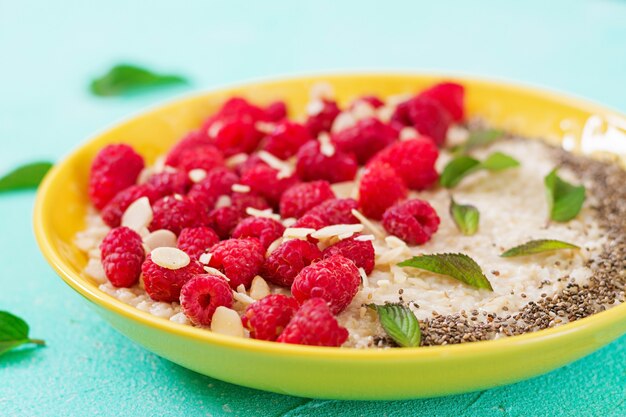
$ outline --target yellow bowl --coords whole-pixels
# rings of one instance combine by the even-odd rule
[[[433,75],[385,74],[316,76],[258,83],[207,93],[182,99],[134,117],[94,137],[57,165],[48,175],[39,190],[34,213],[34,226],[37,239],[44,256],[65,282],[89,301],[96,311],[122,333],[154,353],[197,372],[240,385],[286,394],[309,397],[343,399],[399,399],[438,396],[477,390],[515,382],[550,371],[588,354],[615,339],[626,332],[626,304],[569,324],[533,333],[491,341],[445,346],[383,350],[365,350],[296,346],[224,336],[159,318],[125,304],[99,290],[97,285],[81,273],[87,259],[72,243],[74,234],[83,228],[88,203],[86,187],[90,162],[98,150],[106,144],[124,142],[131,144],[151,162],[187,131],[195,127],[223,101],[233,95],[243,95],[261,104],[276,99],[284,99],[296,114],[303,112],[311,85],[322,80],[332,84],[340,101],[344,103],[358,95],[372,93],[383,96],[416,91],[441,79]],[[569,134],[578,137],[587,118],[594,114],[616,118],[624,123],[626,119],[607,109],[559,95],[504,83],[454,77],[466,87],[468,114],[483,116],[489,123],[528,136],[535,136],[558,142],[563,136],[561,121],[567,120]]]

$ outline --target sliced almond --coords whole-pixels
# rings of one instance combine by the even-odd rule
[[[162,267],[172,270],[176,270],[188,266],[191,260],[189,256],[183,251],[179,249],[171,247],[160,247],[152,250],[150,254],[153,262]]]
[[[318,140],[320,144],[320,150],[321,154],[328,157],[332,157],[335,153],[336,150],[334,145],[332,143],[330,137],[327,132],[323,132],[318,135]]]
[[[126,210],[122,216],[121,223],[122,226],[128,227],[136,231],[140,231],[143,228],[147,228],[153,218],[153,212],[148,197],[141,197],[133,202]]]
[[[391,235],[392,236],[387,236],[385,239],[386,244],[391,248],[405,247],[408,245],[404,241],[395,236]]]
[[[361,213],[357,209],[352,209],[351,212],[370,232],[379,238],[384,238],[385,234],[381,228],[377,226]]]
[[[230,196],[226,195],[220,195],[215,204],[215,208],[219,208],[226,207],[230,206],[232,204],[232,200]]]
[[[207,174],[207,172],[203,169],[193,169],[189,171],[188,175],[190,180],[195,183],[198,183],[202,181],[206,178]]]
[[[249,193],[251,190],[250,186],[241,184],[234,184],[230,187],[233,192],[242,193]]]
[[[177,243],[177,238],[175,234],[169,230],[165,229],[160,229],[151,233],[142,240],[146,244],[150,251],[157,248],[162,247],[176,247]]]
[[[207,266],[204,266],[203,269],[209,274],[219,276],[223,278],[227,281],[230,281],[230,279],[223,273],[219,270],[218,269]]]
[[[399,139],[402,141],[411,140],[415,139],[419,137],[419,135],[416,129],[412,127],[404,127],[400,132]]]
[[[246,214],[247,214],[254,217],[261,217],[270,218],[275,220],[280,221],[280,215],[273,213],[271,209],[260,210],[252,207],[247,207],[246,210]]]
[[[349,128],[356,124],[356,119],[352,113],[347,111],[343,111],[337,116],[333,122],[331,129],[331,133],[336,133]]]
[[[311,236],[317,239],[325,239],[329,238],[334,237],[348,233],[356,233],[361,232],[365,227],[361,224],[338,224],[324,227],[312,233]]]
[[[347,182],[342,182],[331,184],[331,188],[333,192],[337,198],[350,198],[352,194],[353,190],[358,185],[353,181],[345,181]]]
[[[283,234],[283,238],[293,239],[297,239],[306,240],[308,236],[315,232],[316,230],[312,228],[286,228]]]
[[[365,288],[369,287],[369,281],[366,273],[364,269],[365,268],[360,267],[359,269],[358,267],[359,272],[362,282],[363,287]]]
[[[90,258],[88,262],[83,271],[87,275],[94,279],[99,283],[104,283],[107,279],[105,272],[100,259]]]
[[[244,331],[241,319],[237,312],[224,306],[219,306],[214,312],[211,323],[211,331],[226,335],[238,337],[244,337]]]
[[[354,240],[359,241],[373,241],[375,240],[375,236],[371,234],[364,234],[362,235],[356,236]]]
[[[247,160],[249,156],[247,154],[243,153],[238,153],[228,158],[225,162],[226,166],[230,168],[233,168],[241,164]]]
[[[255,300],[246,294],[237,291],[233,291],[233,298],[238,301],[246,305],[248,305],[253,303],[257,300]]]
[[[272,252],[278,248],[282,243],[284,239],[281,237],[272,242],[267,249],[266,252],[265,256],[266,258],[270,256]]]
[[[202,253],[199,258],[199,262],[205,265],[207,265],[209,264],[212,257],[212,254],[210,253]]]
[[[298,221],[296,220],[298,219],[290,217],[292,218],[287,218],[282,220],[282,224],[287,228],[292,226]]]
[[[270,294],[270,288],[266,281],[262,277],[257,275],[253,279],[251,283],[250,292],[250,297],[256,300],[259,300]]]

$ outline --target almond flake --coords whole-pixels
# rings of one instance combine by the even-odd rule
[[[309,95],[312,99],[323,100],[321,99],[332,100],[334,97],[334,90],[331,84],[322,80],[321,82],[317,82],[310,87]]]
[[[369,287],[369,281],[366,273],[364,269],[365,268],[359,267],[361,268],[358,268],[361,278],[363,287],[365,288]]]
[[[374,235],[379,238],[383,238],[385,235],[381,228],[380,228],[373,223],[366,217],[356,209],[351,210],[352,215],[356,217],[361,223],[364,226]]]
[[[266,251],[265,257],[268,258],[272,252],[278,248],[282,243],[284,239],[281,237],[277,239],[270,244]]]
[[[231,206],[232,202],[231,197],[227,195],[221,195],[217,200],[215,206],[215,208],[219,208]]]
[[[318,140],[320,144],[320,150],[321,154],[328,157],[332,157],[335,153],[336,150],[334,146],[331,141],[330,137],[327,132],[323,132],[318,135]]]
[[[331,184],[331,188],[333,192],[337,198],[350,198],[352,194],[353,190],[356,186],[356,183],[353,181],[347,181]]]
[[[331,129],[331,133],[336,133],[349,128],[356,124],[356,119],[351,112],[344,111],[337,116],[333,122]]]
[[[249,193],[251,190],[250,186],[241,184],[234,184],[230,187],[233,192],[242,193]]]
[[[223,123],[220,121],[216,121],[211,124],[211,125],[207,132],[208,136],[213,139],[216,138],[223,126]]]
[[[293,226],[297,221],[297,219],[293,218],[287,218],[282,220],[282,224],[287,228]]]
[[[227,167],[232,168],[233,168],[243,163],[247,160],[249,156],[247,154],[243,153],[238,153],[226,159],[225,163]]]
[[[179,201],[183,201],[183,196],[179,194],[175,194],[174,193],[173,198]]]
[[[278,171],[289,171],[293,172],[293,167],[286,162],[278,158],[272,154],[266,151],[261,150],[258,153],[259,158],[262,160],[272,168]]]
[[[414,139],[418,139],[419,135],[416,129],[412,127],[404,127],[400,132],[399,138],[402,142],[403,141]]]
[[[364,227],[362,224],[338,224],[324,227],[318,230],[311,234],[311,236],[317,239],[325,239],[336,236],[351,232],[352,233],[357,233],[362,231]]]
[[[362,100],[358,100],[354,105],[352,109],[352,114],[356,120],[360,120],[365,118],[376,117],[376,110],[371,104],[366,101]]]
[[[207,175],[207,172],[203,169],[193,169],[189,171],[188,176],[191,181],[195,183],[198,183],[205,179]]]
[[[261,276],[257,275],[253,279],[251,283],[250,290],[250,297],[256,300],[259,300],[270,294],[270,288],[267,283]]]
[[[205,265],[207,265],[209,264],[212,257],[212,254],[210,253],[202,253],[199,258],[199,262]]]
[[[385,239],[386,244],[391,248],[405,247],[408,245],[404,241],[395,236],[391,235],[392,236],[387,236]]]
[[[375,236],[371,234],[366,234],[362,235],[356,236],[354,240],[359,241],[373,241],[375,240]]]
[[[377,281],[377,285],[380,287],[386,287],[390,285],[392,283],[388,280],[386,279],[382,279]]]
[[[145,167],[140,173],[137,179],[136,183],[139,184],[143,184],[147,182],[149,178],[153,175],[154,171],[152,167]]]
[[[406,272],[400,267],[399,267],[395,265],[390,268],[391,272],[393,275],[393,280],[395,283],[402,284],[406,282],[408,276]]]
[[[266,134],[270,134],[274,132],[276,126],[274,123],[261,121],[257,121],[255,124],[255,129],[261,132]]]
[[[244,331],[241,319],[237,312],[224,306],[218,306],[213,315],[210,328],[212,332],[235,337],[244,337]]]
[[[104,270],[100,259],[91,258],[83,270],[84,273],[89,276],[95,280],[99,283],[103,283],[107,281],[106,275]]]
[[[191,262],[190,257],[186,253],[179,249],[170,247],[160,247],[154,249],[150,252],[151,258],[153,262],[162,267],[172,270],[176,270],[186,266]]]
[[[308,236],[315,232],[316,230],[312,228],[286,228],[283,234],[283,237],[286,238],[306,240]]]
[[[218,269],[207,266],[203,266],[203,269],[209,274],[219,276],[223,278],[228,281],[230,281],[230,279],[223,273],[219,270]]]
[[[342,234],[341,234],[337,236],[339,240],[342,240],[350,238],[355,234],[352,232],[347,232]]]
[[[133,230],[138,231],[148,226],[152,220],[153,216],[153,212],[148,197],[141,197],[133,202],[126,210],[122,216],[121,223],[122,226],[128,227]]]
[[[244,304],[251,304],[257,301],[246,294],[237,291],[233,291],[233,298],[238,301]]]
[[[318,114],[323,111],[324,107],[324,105],[323,101],[318,99],[314,99],[309,102],[306,107],[306,114],[310,116],[314,116]]]
[[[157,248],[162,247],[176,247],[177,242],[177,238],[175,234],[169,230],[165,229],[161,229],[155,231],[151,233],[142,240],[146,244],[150,251]]]
[[[397,263],[403,260],[406,249],[405,247],[399,247],[387,251],[381,254],[376,260],[375,265],[384,265],[393,263]]]
[[[246,289],[244,284],[239,284],[236,289],[237,292],[244,294],[246,294]]]
[[[252,207],[247,207],[246,209],[246,213],[251,216],[255,217],[259,217],[270,218],[275,220],[280,221],[280,215],[273,213],[271,209],[260,210]]]

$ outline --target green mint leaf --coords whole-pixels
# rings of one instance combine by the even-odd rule
[[[480,213],[475,206],[458,204],[453,198],[451,198],[449,211],[456,225],[463,234],[468,236],[476,233],[478,229]]]
[[[29,338],[29,327],[24,320],[12,314],[5,311],[0,311],[0,355],[14,348],[27,343],[32,343],[44,346],[45,342],[41,340]]]
[[[387,304],[383,305],[369,304],[367,307],[376,311],[381,325],[387,334],[401,347],[419,347],[421,340],[421,331],[419,326],[419,322],[413,312],[407,307],[400,304]]]
[[[169,85],[182,84],[187,84],[188,80],[182,76],[156,73],[144,68],[127,64],[121,64],[113,67],[107,73],[91,82],[90,89],[93,94],[99,96],[118,96],[134,90],[142,89],[155,88]]]
[[[465,154],[476,148],[483,147],[488,145],[498,140],[504,136],[504,132],[502,130],[494,129],[489,129],[487,130],[483,130],[471,132],[467,140],[462,144],[452,149],[452,150],[457,156]]]
[[[480,170],[499,171],[510,168],[515,167],[520,165],[518,161],[510,156],[500,152],[494,152],[488,156],[485,160],[481,162],[474,158],[464,155],[453,158],[446,166],[443,171],[440,178],[440,184],[446,188],[451,188],[455,186],[466,176],[472,173]]]
[[[575,186],[561,179],[557,174],[557,167],[544,178],[544,183],[546,188],[550,214],[550,219],[559,222],[566,222],[577,216],[580,211],[585,200],[585,188],[583,185]]]
[[[483,273],[479,265],[471,258],[464,254],[456,253],[443,253],[417,256],[399,263],[398,266],[405,267],[412,267],[451,277],[476,288],[481,288],[493,291],[491,284]]]
[[[31,188],[35,188],[38,186],[45,175],[53,165],[51,162],[34,162],[19,167],[0,178],[0,192]]]
[[[509,257],[524,256],[562,249],[580,249],[580,247],[563,241],[547,239],[541,239],[539,240],[532,240],[530,241],[507,250],[500,255],[502,257]]]

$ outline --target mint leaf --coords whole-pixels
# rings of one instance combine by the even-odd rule
[[[554,168],[544,179],[544,183],[546,188],[551,220],[559,222],[565,222],[570,220],[577,216],[580,211],[585,200],[585,188],[583,185],[575,186],[561,179],[557,174],[557,168]]]
[[[472,150],[481,147],[486,146],[498,140],[504,136],[504,132],[502,130],[494,129],[484,130],[471,132],[467,140],[462,144],[452,149],[455,155],[461,155],[466,154]]]
[[[478,229],[480,213],[475,206],[458,204],[453,198],[451,198],[449,211],[452,217],[459,230],[465,235],[472,235],[476,233]]]
[[[118,96],[134,90],[153,88],[169,85],[182,84],[187,84],[188,80],[182,76],[165,74],[159,74],[138,66],[127,64],[121,64],[113,67],[107,73],[91,82],[90,89],[93,94],[99,96]]]
[[[421,340],[421,333],[418,320],[412,311],[407,307],[400,304],[387,304],[383,305],[369,304],[367,307],[376,311],[381,325],[385,331],[399,346],[406,347],[419,347]]]
[[[51,162],[35,162],[33,163],[26,164],[17,168],[0,178],[0,192],[31,188],[35,188],[38,186],[45,175],[53,165]]]
[[[491,154],[482,162],[474,158],[464,155],[453,158],[446,166],[443,171],[440,178],[440,184],[446,188],[451,188],[455,186],[466,176],[472,173],[480,170],[499,171],[509,168],[515,167],[520,165],[517,160],[510,156],[500,152],[495,152]]]
[[[399,263],[398,266],[405,267],[413,267],[448,276],[474,287],[486,289],[493,291],[491,284],[483,273],[479,265],[471,258],[464,254],[456,253],[442,253],[438,254],[416,256],[412,258]]]
[[[31,343],[41,345],[45,344],[43,340],[29,338],[29,327],[25,321],[14,315],[5,311],[0,311],[0,355],[12,349],[24,344]]]
[[[563,241],[547,239],[541,239],[539,240],[532,240],[521,245],[512,248],[504,252],[499,256],[504,257],[511,257],[532,255],[544,252],[565,249],[580,249],[580,247]]]

